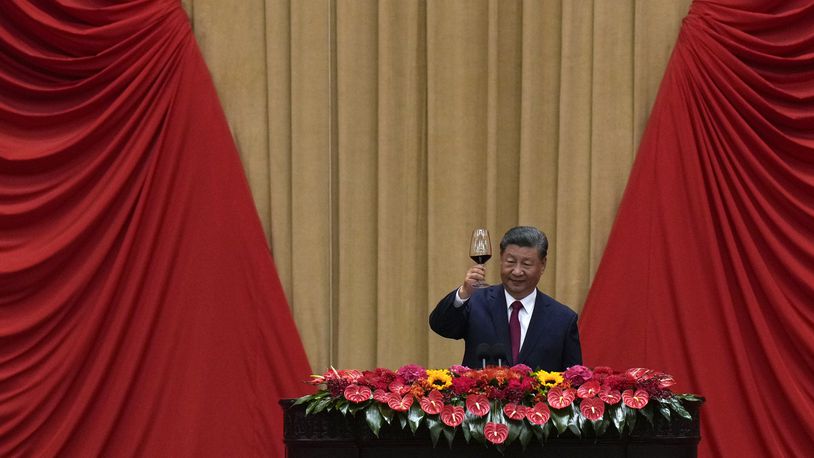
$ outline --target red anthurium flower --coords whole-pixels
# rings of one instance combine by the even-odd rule
[[[644,390],[640,389],[635,391],[629,389],[622,392],[622,399],[625,405],[632,408],[636,409],[640,409],[644,407],[649,401],[649,397],[648,393]]]
[[[563,389],[562,387],[556,386],[550,390],[548,394],[548,404],[553,407],[559,409],[567,407],[575,400],[575,390],[569,388]]]
[[[538,402],[535,406],[531,408],[526,410],[526,418],[532,423],[537,425],[541,425],[545,423],[549,420],[550,416],[550,411],[547,405],[543,402]]]
[[[488,441],[494,444],[501,444],[505,441],[508,436],[508,429],[507,425],[503,424],[495,423],[491,422],[487,422],[484,428],[484,435]]]
[[[472,395],[467,398],[466,403],[467,410],[468,410],[480,418],[490,412],[490,405],[488,400],[486,396],[482,395]]]
[[[410,391],[410,386],[404,384],[403,380],[399,378],[390,383],[389,387],[388,387],[391,392],[396,393],[400,396],[404,395]]]
[[[518,405],[514,403],[507,403],[503,408],[503,413],[509,418],[513,420],[522,420],[525,415],[526,407],[522,405]]]
[[[581,398],[590,398],[595,396],[599,393],[600,389],[600,385],[598,381],[594,380],[590,380],[579,387],[577,391],[577,395]]]
[[[421,398],[419,402],[422,410],[428,414],[432,414],[431,415],[440,413],[444,405],[441,394],[437,390],[433,390],[428,396]]]
[[[386,404],[389,400],[390,396],[391,393],[388,392],[382,389],[376,389],[373,393],[373,399],[377,401],[378,402]]]
[[[462,423],[464,418],[465,414],[463,407],[459,406],[445,405],[441,411],[440,416],[442,422],[448,426],[452,427],[456,427]]]
[[[411,406],[413,402],[413,398],[412,395],[408,394],[403,397],[400,396],[395,393],[391,393],[390,398],[387,403],[389,407],[395,411],[406,412]]]
[[[351,402],[356,403],[361,403],[370,399],[372,395],[372,391],[368,387],[364,386],[360,386],[355,384],[351,384],[346,387],[344,391],[344,397]]]
[[[612,390],[606,386],[599,392],[598,397],[604,402],[610,405],[616,404],[616,403],[620,402],[621,398],[621,393],[617,390]]]
[[[660,374],[657,376],[658,382],[658,388],[663,389],[668,388],[675,385],[675,381],[672,375],[666,374]]]
[[[580,405],[580,410],[583,416],[588,419],[594,421],[598,420],[602,418],[605,410],[605,406],[603,401],[596,397],[582,399]]]
[[[631,368],[626,371],[626,373],[632,376],[637,380],[647,380],[653,377],[657,373],[654,370],[645,368]]]

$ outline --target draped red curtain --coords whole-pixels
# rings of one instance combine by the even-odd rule
[[[686,18],[658,94],[612,233],[580,320],[586,363],[620,366],[650,366],[672,372],[685,390],[700,393],[708,400],[703,410],[701,454],[709,457],[810,456],[814,447],[814,389],[811,381],[814,369],[814,1],[707,1],[695,0]]]
[[[178,0],[84,1],[3,0],[0,4],[0,456],[283,456],[279,398],[298,395],[310,370],[276,273],[229,130],[185,14]]]

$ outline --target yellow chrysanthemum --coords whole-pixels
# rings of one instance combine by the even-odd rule
[[[549,372],[542,370],[535,373],[536,376],[541,385],[548,387],[552,387],[557,385],[563,383],[564,379],[561,372]]]
[[[446,389],[452,385],[452,376],[450,372],[444,368],[440,370],[426,370],[428,376],[427,380],[427,384],[431,387],[440,390]]]

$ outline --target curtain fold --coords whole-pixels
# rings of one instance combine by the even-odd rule
[[[231,135],[184,10],[176,0],[119,2],[105,6],[77,1],[43,2],[21,1],[0,2],[0,419],[0,456],[171,456],[283,455],[278,398],[299,394],[310,369],[280,285]]]
[[[813,308],[814,260],[811,225],[814,210],[814,143],[809,132],[814,120],[812,4],[807,1],[769,2],[695,0],[684,23],[641,144],[622,203],[580,323],[587,364],[652,365],[674,373],[684,388],[706,396],[701,447],[702,456],[805,456],[814,447],[812,422],[814,392],[806,381],[814,365]]]

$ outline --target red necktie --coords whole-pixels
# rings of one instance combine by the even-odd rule
[[[520,339],[521,331],[519,319],[519,312],[523,307],[522,302],[516,301],[511,304],[512,311],[509,322],[509,330],[512,355],[512,364],[518,364],[518,358],[520,346]]]

